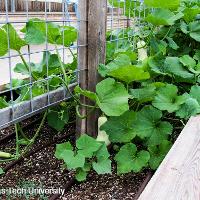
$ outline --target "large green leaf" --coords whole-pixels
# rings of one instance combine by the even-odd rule
[[[113,117],[109,118],[107,122],[101,126],[100,130],[105,130],[108,135],[109,135],[109,139],[111,142],[122,143],[130,142],[136,135],[136,133],[134,129],[135,117],[135,112],[129,111],[127,111],[122,115],[118,117]]]
[[[120,67],[127,66],[131,65],[131,61],[129,57],[130,56],[128,56],[124,54],[119,54],[115,59],[106,65],[100,65],[98,71],[102,77],[104,77],[110,73],[108,72],[110,72],[114,70],[119,68]]]
[[[102,145],[101,143],[97,141],[93,138],[85,134],[83,135],[78,139],[76,143],[76,147],[78,148],[78,152],[83,155],[87,158],[92,158],[93,154],[99,150],[99,149]]]
[[[198,7],[191,8],[187,7],[187,9],[186,7],[183,13],[184,13],[184,20],[187,22],[191,22],[195,20],[198,13],[199,15],[200,13],[200,8]]]
[[[142,170],[142,168],[146,166],[150,158],[150,157],[149,153],[145,151],[141,151],[137,153],[137,148],[135,144],[129,143],[120,148],[120,151],[116,154],[115,159],[117,163],[117,173],[120,174],[132,172],[138,172]]]
[[[56,39],[56,43],[61,45],[65,45],[63,46],[68,47],[72,45],[72,43],[76,41],[77,39],[77,31],[74,27],[68,26],[63,26],[65,27],[60,27],[61,35]]]
[[[25,41],[21,39],[19,35],[17,33],[13,26],[11,24],[7,24],[3,26],[2,29],[4,29],[9,39],[9,48],[13,50],[19,51],[23,46],[27,45]]]
[[[151,169],[156,170],[168,152],[172,145],[173,144],[169,141],[165,140],[164,141],[163,140],[159,146],[150,146],[149,145],[148,150],[150,154],[150,157],[149,164],[151,168]]]
[[[113,70],[108,73],[108,75],[117,79],[121,81],[123,81],[127,83],[128,84],[134,81],[138,81],[145,80],[150,78],[150,74],[149,73],[144,71],[143,69],[136,66],[122,66],[124,67],[120,67],[117,69]]]
[[[155,9],[155,11],[151,14],[150,14],[146,17],[146,21],[154,25],[174,25],[177,20],[183,17],[183,13],[181,13],[181,12],[175,15],[172,11],[165,9]]]
[[[127,91],[123,84],[117,82],[113,79],[112,78],[108,78],[104,80],[97,84],[96,89],[96,90],[98,97],[97,103],[100,108],[106,115],[111,116],[119,116],[121,115],[128,110],[129,110],[128,100],[130,96]]]
[[[164,63],[164,59],[163,59],[159,57],[149,57],[148,59],[148,63],[151,70],[153,72],[157,74],[166,75],[168,74],[166,69],[165,68]]]
[[[51,22],[48,22],[48,23],[42,20],[35,18],[36,19],[32,19],[27,22],[26,26],[23,30],[24,33],[25,31],[25,39],[28,44],[41,44],[47,41],[50,43],[55,44],[56,44],[56,40],[61,36],[61,32],[60,31],[59,26]]]
[[[180,106],[184,103],[186,99],[185,96],[179,96],[177,95],[178,89],[175,85],[171,85],[169,84],[159,89],[152,104],[157,108],[164,111],[165,110],[166,110],[170,113],[174,112],[175,111],[179,110]]]
[[[195,22],[191,22],[189,25],[189,33],[190,37],[191,37],[195,40],[199,42],[200,42],[200,22],[198,21],[193,21]]]
[[[69,120],[69,114],[67,109],[51,109],[48,114],[47,117],[48,125],[58,131],[62,131]]]
[[[24,101],[29,100],[32,98],[36,97],[45,93],[46,91],[46,89],[43,84],[33,84],[33,86],[31,87],[27,86],[23,86],[20,91],[20,95],[18,99],[16,100],[20,101]]]
[[[145,5],[152,8],[162,8],[177,9],[180,5],[180,0],[170,0],[166,1],[160,0],[144,0]]]
[[[188,71],[188,70],[184,68],[182,64],[180,62],[178,57],[167,57],[165,61],[164,67],[166,71],[167,72],[178,77],[182,78],[187,81],[190,82],[192,82],[194,78],[194,75]]]
[[[135,129],[134,129],[139,137],[143,139],[146,137],[149,138],[149,143],[152,145],[158,145],[163,139],[167,139],[169,134],[171,134],[173,128],[170,123],[161,121],[162,116],[162,112],[155,108],[151,106],[146,106],[139,112],[138,112],[136,116],[136,120],[134,126]]]
[[[130,90],[130,94],[131,94],[133,98],[142,103],[152,101],[154,99],[156,92],[156,87],[152,85],[148,85],[148,86],[142,88],[136,89],[132,89]]]

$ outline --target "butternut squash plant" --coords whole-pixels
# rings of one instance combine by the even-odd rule
[[[113,31],[107,33],[107,49],[106,64],[101,64],[98,70],[103,80],[97,84],[95,93],[76,87],[75,92],[78,95],[82,95],[94,102],[94,106],[102,111],[102,115],[107,117],[100,129],[106,133],[115,150],[114,161],[117,165],[117,173],[121,174],[133,172],[139,172],[148,166],[154,170],[158,167],[173,143],[176,131],[180,132],[189,118],[200,113],[200,49],[200,23],[198,15],[200,12],[200,2],[197,0],[188,1],[184,0],[170,0],[165,2],[161,0],[145,0],[143,5],[147,15],[142,21],[140,30],[135,31],[131,28]],[[93,165],[93,169],[99,174],[111,172],[111,164],[108,160],[108,152],[105,150],[101,158],[96,156],[96,152],[100,146],[99,142],[84,135],[80,137],[75,147],[70,149],[70,154],[64,153],[58,154],[61,145],[57,146],[56,154],[57,158],[64,160],[65,164],[68,169],[76,170],[76,174],[77,180],[85,180],[90,168],[85,169],[90,161],[90,167],[96,158],[101,170],[97,170]],[[140,3],[133,4],[131,0],[127,0],[125,14],[131,13],[132,17],[137,17],[137,11],[142,8]],[[79,141],[83,140],[87,140],[87,149],[90,154],[90,160],[83,152],[81,154]],[[124,2],[114,1],[109,2],[115,6],[124,8]],[[89,140],[93,140],[92,145],[96,144],[96,149],[90,150]],[[148,57],[139,55],[142,49],[146,49]],[[66,151],[66,147],[62,146],[62,152]],[[71,166],[70,158],[75,165]],[[138,42],[143,45],[137,46]],[[107,161],[104,163],[104,156]]]
[[[51,22],[46,22],[36,18],[28,21],[25,27],[20,31],[24,34],[24,38],[21,38],[11,23],[6,24],[0,28],[0,56],[3,57],[11,50],[16,52],[21,59],[21,63],[16,64],[14,71],[31,78],[32,82],[31,84],[30,80],[12,79],[12,86],[8,85],[7,88],[13,91],[15,100],[6,100],[6,97],[0,95],[0,110],[14,104],[24,101],[30,100],[30,99],[56,89],[62,86],[64,81],[66,87],[75,80],[75,75],[74,73],[77,68],[77,57],[69,47],[77,40],[77,31],[74,27],[68,26],[61,26]],[[68,122],[69,118],[69,112],[70,106],[74,106],[73,103],[71,105],[67,103],[61,103],[60,105],[52,108],[45,112],[40,124],[33,137],[31,138],[25,135],[19,123],[15,125],[16,135],[16,152],[14,155],[4,152],[0,152],[0,163],[18,159],[20,157],[26,154],[32,146],[37,138],[46,118],[49,125],[58,131],[61,131]],[[30,45],[41,45],[46,43],[53,45],[56,53],[52,53],[48,50],[43,53],[43,57],[40,63],[27,62],[21,51],[22,47],[30,47]],[[60,57],[58,46],[62,45],[70,51],[72,55],[73,61],[70,63],[65,64]],[[4,172],[0,167],[0,175]]]

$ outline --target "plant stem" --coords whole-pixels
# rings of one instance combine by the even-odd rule
[[[16,157],[20,156],[19,155],[19,137],[17,124],[15,124],[15,128],[16,138]]]
[[[22,156],[24,156],[30,148],[31,148],[39,134],[41,130],[41,129],[43,126],[44,125],[47,114],[47,111],[45,111],[45,113],[39,126],[34,136],[30,141],[30,142],[25,149],[21,155]]]
[[[19,130],[21,135],[25,140],[30,141],[29,139],[24,133],[19,123],[17,123],[18,130]]]
[[[30,71],[29,66],[28,65],[23,56],[20,50],[18,52],[21,59],[28,72]],[[36,76],[31,72],[30,72],[32,77],[35,79],[33,80],[38,80]]]
[[[1,160],[0,159],[0,163],[11,162],[9,161],[17,160],[19,158],[15,156],[15,157],[7,159]]]
[[[93,107],[88,113],[87,115],[81,115],[79,111],[79,105],[77,105],[76,108],[76,113],[78,117],[82,119],[86,119],[97,107],[96,105],[94,106]]]
[[[63,63],[60,56],[57,46],[56,44],[55,47],[58,58],[61,68],[64,78],[64,80],[67,84],[68,82],[68,80],[65,69],[63,65]]]
[[[75,61],[77,59],[72,50],[68,47],[68,49],[73,57]]]

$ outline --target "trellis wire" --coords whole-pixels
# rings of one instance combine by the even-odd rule
[[[140,32],[143,25],[141,22],[145,17],[146,13],[145,12],[145,8],[143,0],[109,0],[109,6],[111,11],[110,18],[108,18],[108,21],[107,30],[111,32],[110,41],[111,42],[116,43],[117,47],[118,49],[119,47],[119,41],[128,40],[133,38],[135,34]],[[125,30],[129,27],[131,31],[126,34],[129,36],[125,36]],[[136,44],[134,44],[135,41],[131,41],[133,42],[133,52],[135,49]],[[122,37],[119,36],[119,30],[122,30]],[[116,38],[114,40],[114,32],[118,33],[117,34]],[[116,7],[116,3],[117,1],[117,5]],[[126,6],[128,5],[129,7]]]
[[[0,58],[0,63],[7,59],[9,66],[9,82],[10,88],[2,90],[0,85],[0,96],[6,95],[10,93],[11,106],[8,108],[0,109],[0,129],[5,127],[13,123],[29,117],[30,116],[70,98],[68,93],[65,88],[60,88],[54,91],[50,91],[49,86],[49,80],[52,78],[48,76],[49,70],[48,71],[49,66],[48,59],[46,59],[47,71],[47,77],[42,80],[33,81],[31,74],[31,65],[29,65],[29,82],[19,87],[13,87],[13,74],[12,70],[13,60],[17,59],[19,55],[11,51],[9,47],[9,36],[8,41],[9,54]],[[133,51],[135,50],[136,42],[133,38],[134,33],[139,32],[142,26],[141,21],[145,16],[145,12],[142,0],[137,6],[138,0],[109,0],[109,9],[107,21],[107,30],[111,32],[110,42],[116,43],[118,49],[119,48],[120,42],[128,39],[132,45]],[[79,29],[79,23],[83,21],[86,22],[86,19],[80,19],[80,14],[76,9],[76,19],[71,18],[72,14],[68,11],[69,0],[62,0],[62,11],[58,13],[54,13],[48,12],[48,4],[49,0],[43,0],[45,4],[45,9],[42,13],[43,17],[46,22],[46,35],[48,34],[47,23],[52,22],[64,25],[75,25]],[[18,19],[12,20],[13,13],[10,13],[8,6],[8,0],[4,0],[6,7],[6,12],[0,15],[0,25],[11,23],[15,27],[20,26],[22,23],[24,26],[27,21],[33,17],[41,17],[41,13],[31,13],[29,10],[29,0],[23,0],[26,4],[26,11],[22,14],[26,17]],[[29,63],[33,60],[35,55],[51,52],[54,52],[56,49],[50,47],[47,41],[46,41],[44,50],[40,49],[39,45],[37,50],[32,50],[31,46],[28,47],[27,52],[21,54]],[[22,102],[19,104],[14,101],[14,91],[26,86],[30,86],[30,100]],[[47,93],[41,96],[33,97],[32,88],[34,83],[41,83],[46,81],[47,85]],[[67,61],[65,56],[67,49],[64,45],[64,40],[62,46],[57,48],[62,55],[63,62]],[[77,42],[68,48],[74,51],[87,46],[87,44],[81,44]],[[80,71],[85,70],[83,66],[82,67],[78,66],[77,70],[73,71],[77,76],[77,82],[79,83],[78,75]],[[128,8],[126,3],[128,2],[135,7],[134,9]],[[126,33],[126,28],[130,28],[130,32]],[[114,2],[118,1],[117,5],[114,6]],[[41,106],[35,104],[41,102]],[[52,16],[57,17],[57,19],[52,18]],[[76,84],[72,84],[72,89]],[[59,77],[63,77],[60,73]],[[57,93],[61,96],[56,96]],[[0,74],[2,73],[0,67]],[[23,105],[25,106],[23,111]]]
[[[21,55],[25,58],[26,62],[29,63],[37,58],[37,59],[42,58],[42,54],[46,54],[46,70],[47,77],[41,80],[33,80],[32,75],[32,67],[33,66],[29,65],[29,76],[25,77],[28,82],[20,86],[13,87],[13,66],[18,63],[19,54],[15,53],[10,49],[10,45],[9,30],[7,30],[8,50],[8,54],[0,58],[0,65],[4,64],[6,59],[6,63],[8,63],[7,70],[9,69],[9,75],[7,83],[6,83],[9,88],[2,88],[6,85],[0,85],[0,96],[7,96],[7,99],[10,99],[10,106],[2,109],[0,109],[0,129],[10,125],[11,124],[24,119],[41,111],[59,103],[70,98],[70,96],[66,90],[66,88],[59,88],[55,90],[51,91],[49,87],[49,80],[52,79],[49,75],[49,65],[47,56],[48,52],[54,52],[57,48],[53,48],[49,45],[47,39],[41,50],[41,46],[28,46]],[[45,5],[42,15],[46,23],[46,35],[48,34],[48,30],[47,26],[49,22],[53,22],[63,26],[66,25],[71,25],[78,28],[78,23],[82,20],[77,18],[71,18],[72,13],[68,11],[69,4],[68,0],[62,0],[61,4],[62,6],[62,11],[58,13],[50,13],[48,10],[48,6],[49,0],[43,0]],[[26,24],[32,17],[32,14],[34,17],[41,17],[41,13],[35,13],[33,14],[29,12],[29,4],[30,0],[24,0],[26,10],[23,14],[23,16],[21,12],[18,20],[18,13],[11,13],[11,10],[9,10],[9,0],[4,0],[5,6],[5,12],[0,14],[0,24],[2,25],[11,23],[18,32],[19,33],[18,28],[22,28],[21,26]],[[30,100],[17,103],[14,96],[14,91],[21,89],[27,86],[29,87],[28,92],[30,96]],[[33,93],[32,89],[35,84],[43,83],[46,82],[46,94],[41,95],[33,98]],[[62,61],[66,63],[70,63],[71,56],[66,59],[66,52],[70,50],[64,46],[64,39],[63,44],[58,47],[58,50],[62,58]],[[87,44],[78,44],[76,43],[69,47],[73,51],[77,52],[78,48],[87,46]],[[5,72],[1,66],[0,70],[0,74],[4,76]],[[71,90],[77,84],[73,82],[70,86]],[[52,19],[53,14],[58,15],[57,19]],[[78,67],[74,73],[79,73]],[[77,9],[76,11],[76,16],[78,16]],[[62,77],[61,73],[58,77]],[[6,27],[9,29],[9,26]],[[34,48],[35,50],[31,50]]]

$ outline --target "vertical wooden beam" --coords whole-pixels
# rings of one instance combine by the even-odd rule
[[[79,56],[79,61],[78,63],[80,72],[79,77],[80,87],[84,89],[91,90],[89,91],[95,92],[96,88],[96,84],[99,82],[100,78],[97,71],[99,64],[105,62],[106,35],[107,10],[107,0],[80,0],[79,3],[79,18],[82,20],[86,19],[87,23],[85,23],[82,21],[80,22],[79,31],[79,45],[87,43],[87,47],[80,47],[78,52]],[[96,110],[89,115],[87,119],[82,120],[78,119],[77,122],[77,134],[79,135],[83,133],[87,133],[87,134],[95,137],[97,134],[98,120],[99,114]],[[81,103],[89,104],[93,105],[82,96]],[[88,111],[82,108],[81,113],[83,115],[87,115]]]
[[[88,90],[95,92],[96,86],[96,84],[100,81],[100,77],[97,70],[100,63],[104,63],[105,61],[106,36],[106,32],[107,12],[107,0],[87,0],[89,1],[88,8]],[[90,135],[95,137],[97,134],[98,121],[99,113],[95,110],[87,119],[87,133]]]
[[[88,0],[80,0],[78,6],[78,27],[79,31],[78,36],[78,70],[79,70],[78,74],[78,78],[79,86],[84,89],[87,89],[87,84],[88,60],[88,46],[86,46],[88,42]],[[81,119],[77,117],[76,125],[76,129],[77,137],[81,135],[80,134],[86,133],[87,132],[86,127],[86,119]],[[86,109],[82,107],[80,111],[81,115],[86,115],[87,113]],[[86,98],[82,97],[81,98],[81,102],[84,104],[86,104]]]

